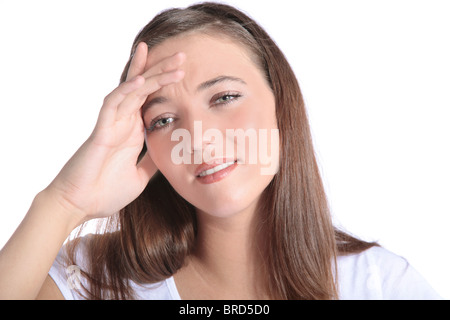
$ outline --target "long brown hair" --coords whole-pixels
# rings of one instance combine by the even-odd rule
[[[201,3],[182,9],[169,9],[159,14],[142,29],[134,40],[130,57],[121,77],[121,82],[125,81],[131,58],[139,42],[146,42],[151,49],[169,38],[193,31],[224,35],[232,38],[248,48],[257,65],[264,73],[275,97],[278,126],[280,133],[280,162],[279,171],[265,190],[258,205],[265,217],[264,229],[268,232],[266,264],[269,276],[267,292],[274,299],[338,299],[336,259],[338,255],[360,252],[374,245],[357,239],[333,227],[324,189],[316,161],[307,115],[298,82],[286,58],[272,39],[257,23],[245,14],[231,6],[215,3]],[[86,247],[89,268],[82,271],[88,282],[84,295],[91,299],[128,299],[134,297],[130,281],[138,283],[155,283],[170,277],[180,269],[194,248],[197,228],[195,208],[178,194],[159,171],[138,198],[108,220],[105,232],[92,238]],[[77,241],[72,241],[69,246],[69,264],[74,264]]]

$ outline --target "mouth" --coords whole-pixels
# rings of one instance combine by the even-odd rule
[[[223,179],[229,175],[237,166],[237,160],[231,161],[224,160],[220,163],[208,164],[203,164],[198,167],[196,171],[196,177],[198,181],[204,184],[209,184],[217,182]]]

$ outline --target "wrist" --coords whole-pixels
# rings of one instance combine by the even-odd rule
[[[64,227],[66,231],[67,235],[74,229],[81,224],[86,221],[86,219],[83,213],[77,210],[63,199],[47,188],[38,193],[35,198],[32,206],[38,207],[40,212],[41,210],[46,216]]]

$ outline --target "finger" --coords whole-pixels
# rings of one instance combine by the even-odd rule
[[[146,85],[143,86],[142,92],[136,92],[137,97],[144,95],[146,97],[152,93],[160,89],[161,87],[178,81],[177,77],[181,79],[184,75],[176,72],[179,67],[183,64],[186,58],[185,54],[180,52],[165,58],[141,75],[146,78]],[[111,99],[111,104],[119,104],[125,99],[124,95],[131,93],[134,90],[127,90],[128,88],[125,82],[123,89],[118,88],[117,92],[113,92]],[[138,54],[143,54],[147,52],[147,45],[144,43],[140,43],[144,48],[136,48],[142,51]],[[125,109],[123,114],[118,116],[130,113],[130,110]],[[156,85],[148,78],[156,79]],[[132,106],[131,112],[135,110]],[[138,69],[137,66],[136,69],[136,73]],[[168,76],[164,74],[169,73]]]
[[[137,76],[129,81],[123,83],[114,90],[107,96],[105,97],[103,105],[99,115],[98,124],[107,124],[116,119],[115,114],[116,114],[118,105],[131,93],[135,91],[145,83],[145,78],[141,76]]]
[[[104,100],[104,104],[118,105],[126,96],[134,91],[135,91],[145,83],[146,79],[142,76],[139,75],[121,84],[115,89],[107,96],[106,96]]]
[[[167,57],[162,60],[151,67],[146,71],[142,75],[147,78],[148,77],[153,75],[160,74],[166,72],[173,71],[177,69],[184,63],[186,59],[186,55],[181,52],[179,52],[169,57]]]
[[[177,70],[168,72],[155,75],[146,79],[144,84],[140,88],[129,94],[123,100],[119,105],[117,111],[117,118],[125,117],[129,116],[140,110],[140,109],[146,100],[148,96],[157,91],[163,87],[181,81],[184,77],[184,71],[180,70]]]
[[[140,42],[137,46],[129,67],[127,75],[127,80],[131,79],[141,74],[145,71],[145,67],[147,59],[148,51],[148,47],[146,43],[144,42]]]

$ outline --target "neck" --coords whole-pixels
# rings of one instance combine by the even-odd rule
[[[212,292],[217,293],[219,288],[223,297],[230,298],[236,298],[239,294],[239,298],[263,298],[264,278],[264,250],[262,238],[263,233],[260,229],[261,220],[255,205],[230,217],[222,218],[198,211],[197,216],[198,230],[196,248],[189,260],[193,272],[200,278],[202,283]]]

